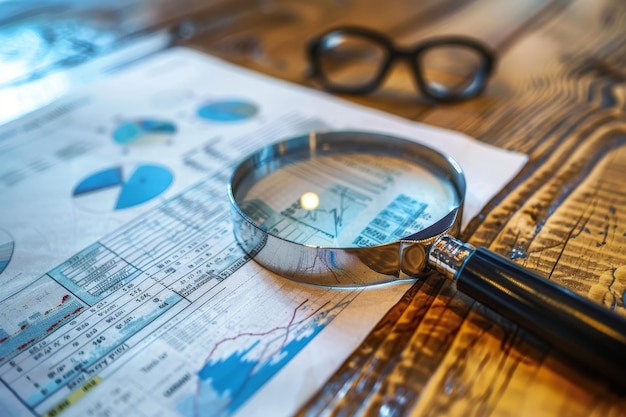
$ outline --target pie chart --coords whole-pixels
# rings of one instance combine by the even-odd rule
[[[242,121],[250,118],[257,114],[258,110],[257,106],[252,103],[243,100],[233,99],[227,100],[208,102],[197,109],[197,114],[200,118],[211,121],[222,122],[231,122]]]
[[[94,173],[84,178],[75,186],[72,195],[77,203],[82,207],[98,211],[118,210],[127,209],[144,203],[157,197],[167,190],[173,181],[173,175],[169,169],[161,166],[149,164],[130,164],[111,167]]]
[[[139,119],[122,123],[113,131],[113,140],[118,144],[122,146],[146,145],[165,142],[171,139],[177,130],[176,125],[168,121],[163,120],[151,119]]]
[[[14,247],[14,243],[10,235],[4,230],[0,229],[0,275],[7,266],[12,256]]]

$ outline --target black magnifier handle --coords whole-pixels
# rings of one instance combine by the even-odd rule
[[[561,353],[593,372],[600,374],[616,387],[626,391],[626,319],[604,307],[513,263],[507,259],[484,248],[477,248],[445,235],[432,246],[429,256],[430,265],[456,281],[457,289],[549,343]]]

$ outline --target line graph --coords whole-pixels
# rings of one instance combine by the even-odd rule
[[[221,416],[229,416],[236,411],[330,323],[355,297],[355,293],[343,293],[336,299],[326,299],[318,305],[313,299],[305,298],[293,307],[290,315],[283,324],[278,324],[265,330],[242,332],[222,339],[216,342],[206,356],[201,367],[197,372],[197,384],[194,392],[179,402],[177,408],[180,413],[188,417]]]
[[[346,186],[335,184],[318,195],[320,203],[318,208],[311,210],[303,208],[299,200],[295,202],[281,213],[283,216],[307,226],[333,239],[338,238],[341,230],[367,206],[361,194]]]
[[[0,322],[4,324],[0,329],[0,364],[6,363],[22,352],[28,350],[37,342],[45,338],[63,324],[71,320],[80,314],[87,307],[64,288],[45,276],[35,282],[32,286],[32,290],[20,292],[7,299],[3,300],[0,306]],[[37,294],[39,304],[33,305],[27,301],[32,299],[32,294]],[[32,354],[36,354],[38,349],[34,349]]]

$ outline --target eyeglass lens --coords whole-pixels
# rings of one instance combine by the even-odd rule
[[[459,96],[469,91],[473,91],[482,80],[479,76],[484,65],[483,58],[477,51],[470,47],[459,45],[440,45],[426,49],[416,57],[419,71],[424,82],[424,88],[428,89],[429,93],[437,96],[445,94]]]
[[[342,33],[337,33],[326,36],[321,45],[319,59],[320,68],[328,83],[336,87],[359,88],[375,81],[380,74],[386,62],[389,58],[389,52],[386,46],[371,39],[360,36]]]
[[[357,92],[373,89],[381,82],[394,57],[400,54],[386,43],[366,36],[338,31],[326,35],[321,41],[317,50],[318,68],[329,88]],[[484,82],[485,58],[481,52],[468,45],[452,43],[436,43],[424,48],[416,49],[414,53],[402,53],[402,56],[411,56],[411,64],[416,76],[418,84],[425,89],[428,95],[436,97],[461,97],[476,94]]]

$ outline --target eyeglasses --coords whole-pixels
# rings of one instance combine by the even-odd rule
[[[395,60],[404,59],[410,63],[418,87],[428,98],[441,102],[452,102],[471,98],[482,92],[493,69],[495,59],[493,53],[479,41],[464,37],[444,37],[427,40],[407,49],[399,49],[384,35],[368,29],[357,27],[341,27],[325,32],[311,41],[308,46],[308,57],[312,66],[311,74],[326,90],[339,93],[358,94],[368,93],[374,90],[382,83]]]

